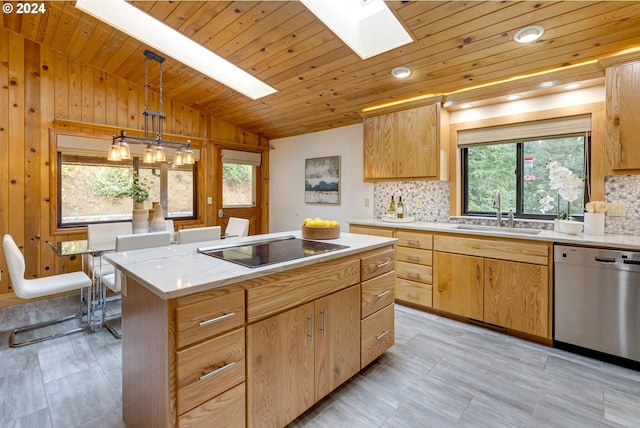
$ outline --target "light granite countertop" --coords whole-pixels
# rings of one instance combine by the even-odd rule
[[[198,253],[196,249],[218,245],[225,245],[241,242],[249,243],[260,240],[291,235],[301,239],[301,231],[290,231],[230,239],[170,246],[104,254],[105,259],[133,278],[162,299],[171,299],[259,277],[351,255],[395,243],[398,239],[347,233],[342,232],[339,238],[325,242],[348,246],[348,248],[256,268],[250,268]]]
[[[349,224],[356,225],[406,229],[439,232],[456,233],[468,235],[489,236],[551,242],[556,243],[581,245],[632,250],[640,250],[640,236],[607,234],[600,236],[579,234],[573,235],[547,230],[541,230],[538,234],[518,233],[518,228],[481,227],[476,230],[471,229],[461,229],[459,223],[429,222],[388,222],[377,219],[348,220]]]

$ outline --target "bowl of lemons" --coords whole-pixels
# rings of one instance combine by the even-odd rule
[[[340,225],[338,221],[334,220],[327,220],[317,217],[315,218],[305,218],[302,228],[302,237],[306,239],[337,239],[340,235]]]

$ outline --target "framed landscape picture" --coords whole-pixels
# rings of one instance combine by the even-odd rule
[[[312,204],[340,204],[340,156],[331,156],[329,157],[313,158],[305,160],[305,202]]]

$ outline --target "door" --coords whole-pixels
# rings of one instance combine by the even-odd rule
[[[484,321],[497,325],[543,337],[549,337],[548,308],[549,304],[548,283],[548,267],[546,266],[499,260],[485,259],[484,306]]]
[[[483,259],[479,257],[466,256],[439,252],[435,251],[434,256],[434,274],[433,307],[444,311],[479,320],[483,320]]]
[[[250,222],[249,235],[262,234],[263,188],[263,154],[259,152],[219,149],[216,186],[216,205],[218,209],[217,225],[221,226],[222,232],[224,233],[230,217],[248,218]]]
[[[360,365],[360,286],[357,285],[315,301],[316,334],[316,361],[315,365],[316,381],[316,400],[320,399],[358,372]]]
[[[314,402],[314,322],[314,303],[311,302],[247,327],[247,400],[248,426],[258,428],[279,428],[285,426],[311,406]]]

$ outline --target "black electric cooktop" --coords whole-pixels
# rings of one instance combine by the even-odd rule
[[[213,257],[221,259],[247,267],[254,268],[320,254],[347,248],[347,246],[324,242],[299,239],[292,236],[284,236],[286,237],[272,238],[267,240],[233,244],[229,246],[221,246],[202,248],[198,248],[198,252]]]

